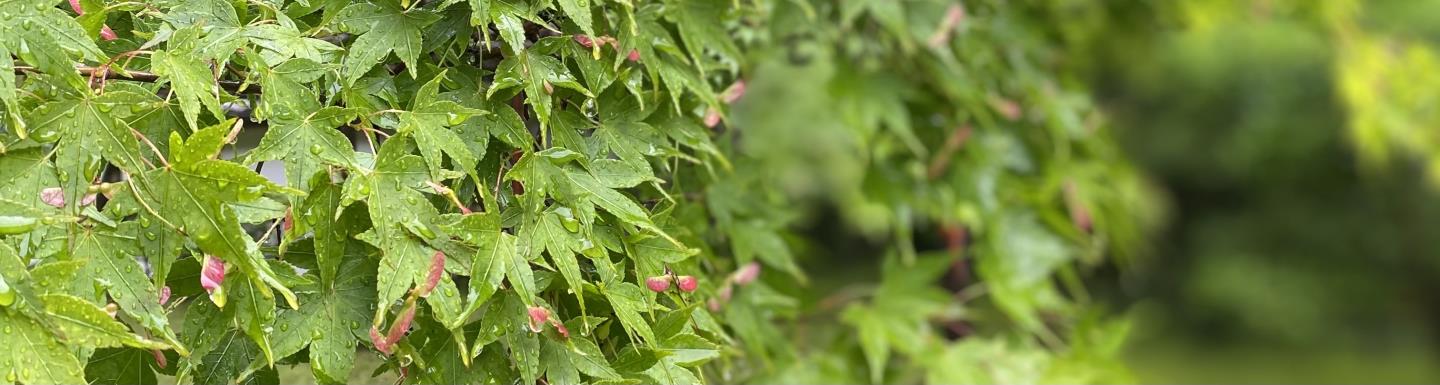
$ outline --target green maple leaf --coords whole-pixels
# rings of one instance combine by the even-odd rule
[[[96,227],[82,229],[72,241],[72,255],[85,259],[84,266],[75,276],[82,278],[73,281],[71,293],[94,293],[95,282],[103,282],[106,291],[124,313],[139,321],[141,325],[175,345],[178,351],[183,351],[170,327],[167,313],[159,303],[159,293],[145,275],[143,268],[135,258],[139,250],[132,238],[118,234],[116,229]]]
[[[164,19],[176,29],[168,45],[171,51],[180,52],[200,62],[212,61],[221,66],[240,48],[249,41],[247,34],[251,26],[242,26],[235,6],[223,0],[189,0],[177,4],[166,13]]]
[[[303,163],[308,161],[352,168],[358,167],[350,142],[337,128],[353,120],[356,115],[353,110],[333,106],[322,108],[306,114],[275,116],[268,120],[269,129],[258,145],[248,154],[246,163],[263,160],[282,159],[287,162],[287,178],[303,182],[307,174],[303,172],[290,173],[290,162]]]
[[[215,117],[223,117],[211,69],[206,63],[182,50],[172,50],[170,51],[157,51],[152,56],[152,68],[157,75],[170,84],[180,102],[181,108],[192,130],[197,130],[199,115],[202,105]]]
[[[430,171],[431,177],[435,180],[449,179],[443,177],[441,171],[443,164],[442,154],[450,156],[458,169],[465,173],[472,173],[478,161],[477,156],[466,147],[462,138],[449,127],[462,124],[473,115],[479,115],[481,111],[471,109],[449,100],[439,100],[438,93],[441,81],[445,79],[445,70],[419,89],[414,99],[410,110],[398,113],[400,123],[397,132],[403,135],[409,135],[413,137]]]
[[[585,34],[592,36],[597,36],[592,25],[591,4],[589,0],[557,0],[559,7]],[[598,44],[595,51],[598,55]]]
[[[457,319],[445,321],[450,329],[459,326],[494,295],[503,283],[517,252],[517,238],[510,234],[502,232],[498,215],[491,213],[477,213],[462,217],[456,224],[447,227],[448,232],[462,235],[465,243],[477,246],[473,250],[470,275],[468,304]]]
[[[641,314],[649,312],[649,306],[645,296],[644,290],[634,284],[627,282],[622,282],[605,287],[601,290],[614,311],[616,317],[635,342],[653,344],[657,343],[650,325]]]
[[[169,223],[179,227],[204,253],[213,255],[237,267],[248,279],[257,280],[257,288],[264,297],[272,297],[271,288],[279,290],[291,308],[298,307],[294,294],[277,279],[276,274],[265,261],[256,244],[242,228],[231,204],[253,201],[268,193],[302,195],[300,191],[277,185],[238,163],[215,159],[233,122],[223,122],[218,125],[196,132],[187,141],[172,133],[170,167],[151,170],[138,176],[141,191],[137,192],[140,201],[148,202]]]
[[[585,303],[583,294],[584,282],[575,254],[581,247],[581,241],[576,233],[579,229],[575,219],[567,217],[562,219],[560,211],[568,216],[570,210],[562,208],[557,208],[534,215],[535,219],[525,233],[532,235],[529,243],[531,248],[529,259],[537,258],[542,250],[547,252],[575,296],[582,313],[585,314]],[[571,223],[570,227],[566,227],[561,221],[567,221]]]
[[[80,211],[78,205],[92,179],[99,170],[98,164],[89,160],[96,154],[118,168],[130,173],[140,173],[145,167],[140,153],[139,144],[126,121],[115,116],[117,106],[124,110],[128,104],[144,97],[126,91],[117,91],[98,96],[87,93],[81,100],[59,100],[42,105],[31,112],[30,122],[35,131],[35,138],[42,141],[57,140],[55,165],[68,208],[72,213]]]
[[[565,344],[549,338],[542,338],[541,343],[540,365],[545,371],[545,375],[548,382],[567,384],[581,383],[580,375],[572,361]]]
[[[674,23],[696,68],[703,68],[700,64],[707,48],[713,49],[730,58],[741,58],[738,47],[725,31],[723,22],[732,2],[725,0],[682,0],[680,1],[667,1],[667,15]]]
[[[300,309],[283,311],[277,316],[273,339],[276,356],[290,356],[308,345],[311,369],[317,381],[323,383],[345,383],[353,366],[359,336],[364,335],[369,310],[375,303],[374,293],[376,270],[375,262],[362,255],[350,255],[338,266],[337,279],[331,282],[297,287],[302,293],[302,305]]]
[[[50,331],[32,319],[28,319],[16,312],[2,311],[0,317],[0,327],[9,332],[0,333],[0,345],[7,347],[0,351],[0,373],[5,373],[7,382],[16,382],[30,384],[81,384],[86,383],[82,373],[82,365],[67,347],[51,335]]]
[[[4,329],[0,340],[7,348],[0,356],[0,373],[6,373],[6,382],[41,383],[83,383],[80,363],[70,349],[91,349],[105,347],[129,346],[153,349],[166,349],[170,346],[134,335],[122,324],[107,314],[105,310],[84,299],[64,294],[51,294],[35,295],[37,284],[60,286],[45,277],[32,281],[14,250],[7,245],[0,245],[0,276],[7,284],[6,291],[12,294],[18,291],[22,304],[17,304],[0,313],[0,328]],[[36,311],[32,306],[43,308],[43,312]]]
[[[600,179],[588,172],[566,163],[580,156],[571,151],[559,148],[554,148],[540,152],[525,154],[507,175],[508,179],[522,181],[526,187],[527,195],[532,193],[542,196],[550,195],[576,212],[576,216],[586,227],[593,223],[594,207],[598,206],[625,223],[656,234],[675,244],[681,244],[652,222],[645,210],[629,198],[609,186],[615,182]]]
[[[529,49],[506,58],[497,67],[495,81],[487,92],[486,97],[490,97],[498,91],[522,85],[526,96],[526,102],[534,108],[542,128],[548,126],[553,105],[551,94],[555,88],[561,87],[568,88],[587,96],[593,97],[590,91],[576,81],[567,68],[556,58]]]
[[[125,348],[108,348],[96,350],[85,367],[85,378],[95,384],[119,384],[152,385],[157,383],[153,366],[155,362],[150,352],[141,349]]]
[[[66,11],[62,10],[47,0],[0,0],[0,8],[6,11],[0,15],[0,60],[0,79],[0,98],[16,123],[20,121],[12,115],[20,112],[16,91],[16,86],[12,55],[48,74],[59,78],[66,85],[77,90],[85,89],[85,82],[73,68],[75,60],[101,61],[107,58],[77,21]]]
[[[57,331],[69,343],[82,346],[98,348],[126,346],[145,349],[170,349],[169,345],[161,342],[149,340],[131,333],[124,325],[107,314],[104,309],[81,298],[63,294],[48,294],[41,297],[49,319],[58,327]]]
[[[415,147],[406,137],[398,137],[385,142],[377,155],[374,171],[353,177],[343,187],[341,205],[348,205],[362,200],[366,203],[373,228],[357,237],[381,249],[380,267],[385,273],[379,276],[377,284],[378,303],[388,304],[402,296],[413,283],[424,283],[434,251],[425,241],[442,238],[437,236],[439,228],[434,225],[440,219],[437,211],[417,188],[421,187],[428,178],[421,157],[408,154]],[[389,307],[381,306],[376,309],[377,320]]]
[[[343,78],[346,84],[352,84],[392,52],[405,64],[411,76],[416,76],[418,60],[422,47],[422,32],[424,28],[440,19],[438,15],[425,10],[401,8],[399,4],[389,1],[382,1],[378,3],[359,3],[348,6],[335,17],[341,31],[360,35],[349,48],[343,64]]]

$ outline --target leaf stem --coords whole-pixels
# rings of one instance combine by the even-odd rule
[[[124,179],[131,190],[131,192],[135,199],[149,214],[157,219],[167,226],[184,235],[185,231],[167,220],[152,208],[141,195],[137,187],[133,182],[133,178],[127,176]]]
[[[169,169],[171,166],[168,162],[165,156],[151,140],[142,133],[132,127],[128,128],[133,135],[145,143],[150,150],[155,154],[165,168]]]

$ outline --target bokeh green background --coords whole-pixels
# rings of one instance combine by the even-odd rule
[[[1406,138],[1420,143],[1396,154],[1367,154],[1356,139],[1366,127],[1358,110],[1378,105],[1404,117],[1387,118],[1393,132],[1432,132],[1440,127],[1423,116],[1440,107],[1440,101],[1423,97],[1433,85],[1418,77],[1394,76],[1389,80],[1415,87],[1414,91],[1379,83],[1380,96],[1348,95],[1339,82],[1348,62],[1381,60],[1381,69],[1400,65],[1367,56],[1333,20],[1338,8],[1386,52],[1408,57],[1407,47],[1428,50],[1440,40],[1440,1],[1356,1],[1255,1],[1101,2],[1050,1],[1044,9],[1057,24],[1057,36],[1071,44],[1065,60],[1080,70],[1129,154],[1162,189],[1168,201],[1168,220],[1147,256],[1115,273],[1103,297],[1118,311],[1128,311],[1136,322],[1126,358],[1142,383],[1231,383],[1278,382],[1327,383],[1440,382],[1437,327],[1440,323],[1440,226],[1440,195],[1425,171],[1426,133]],[[1419,104],[1387,96],[1421,94]]]

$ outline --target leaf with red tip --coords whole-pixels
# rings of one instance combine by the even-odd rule
[[[41,190],[40,195],[41,201],[48,205],[58,208],[64,208],[65,204],[64,191],[59,187],[50,187]]]
[[[391,327],[388,332],[385,341],[388,346],[392,346],[402,338],[409,329],[414,318],[416,307],[413,303],[411,303]]]
[[[226,270],[225,263],[219,259],[207,254],[204,257],[202,271],[200,278],[202,288],[204,288],[209,295],[212,302],[223,308],[226,302],[226,297],[223,286]]]
[[[428,295],[439,283],[444,273],[446,257],[443,252],[438,250],[433,254],[430,267],[425,284],[422,289],[420,295],[423,297]]]
[[[536,306],[528,307],[528,314],[530,319],[529,326],[532,332],[539,332],[543,329],[543,325],[547,322],[550,317],[550,311],[544,307]]]
[[[378,351],[388,356],[393,353],[393,348],[379,332],[377,326],[372,325],[370,332],[370,338],[372,343]]]

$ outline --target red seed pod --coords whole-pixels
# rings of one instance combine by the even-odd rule
[[[164,286],[160,289],[160,293],[159,304],[164,306],[170,298],[171,294],[171,289],[168,285]]]
[[[668,274],[646,278],[646,285],[649,290],[659,293],[668,290],[671,278]]]
[[[595,45],[594,40],[587,35],[580,34],[574,36],[574,40],[586,48],[591,48]]]
[[[704,123],[707,128],[712,128],[719,124],[721,120],[721,116],[718,111],[712,108],[708,108],[706,114],[704,118]]]
[[[562,337],[567,338],[570,336],[567,328],[561,323],[556,320],[552,320],[551,323],[556,329],[557,331]]]
[[[721,304],[716,298],[712,298],[707,301],[707,305],[708,309],[712,312],[717,312],[721,309]]]
[[[162,369],[166,368],[168,364],[166,358],[161,350],[156,349],[152,349],[151,352],[155,360],[158,367]]]
[[[721,99],[724,103],[729,104],[733,103],[743,96],[746,90],[746,82],[742,79],[738,79],[721,94]]]
[[[759,263],[753,261],[742,267],[732,274],[731,279],[737,284],[744,285],[754,281],[760,273],[761,267]]]
[[[993,109],[1006,119],[1012,121],[1020,119],[1024,113],[1019,103],[1008,99],[992,95],[988,101]]]
[[[430,267],[425,284],[422,289],[420,295],[423,297],[428,295],[439,283],[444,273],[446,257],[443,252],[438,250],[433,254]]]
[[[628,53],[627,57],[627,61],[628,60],[631,62],[639,62],[640,60],[640,54],[637,49],[633,49]]]
[[[687,275],[682,275],[677,278],[677,286],[684,292],[691,292],[695,291],[698,287],[698,281],[695,277]]]
[[[284,232],[288,233],[293,229],[294,225],[293,215],[291,210],[287,208],[281,227]]]
[[[530,322],[529,324],[531,331],[537,333],[543,330],[543,326],[550,319],[550,311],[544,307],[536,306],[528,307],[528,314],[530,318]]]

